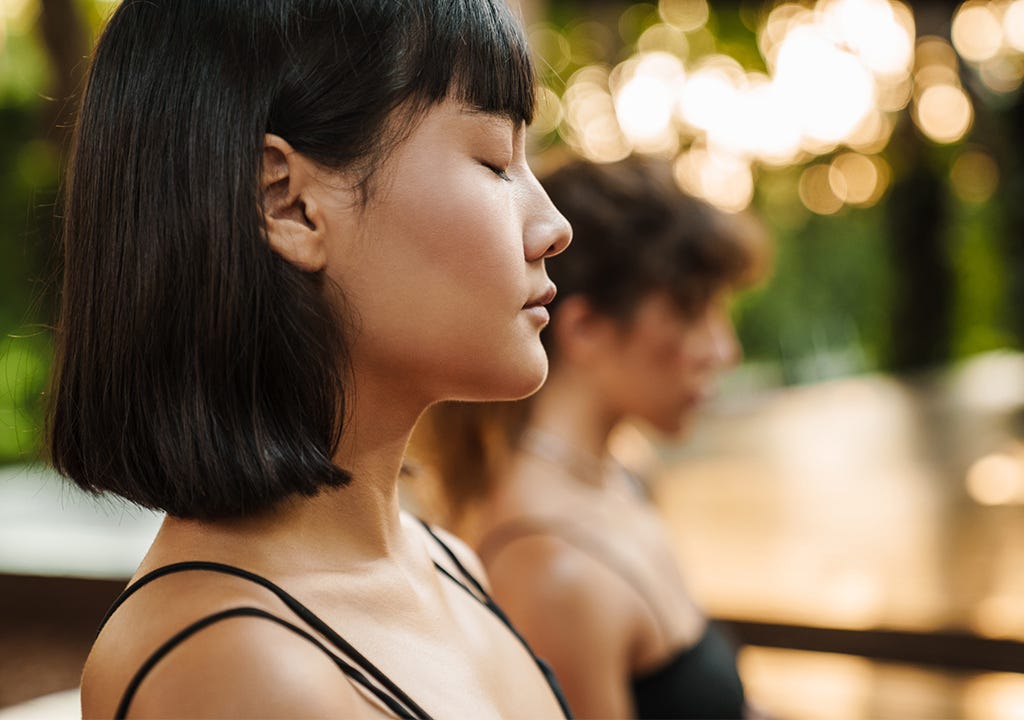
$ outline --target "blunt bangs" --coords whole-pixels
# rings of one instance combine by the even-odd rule
[[[457,0],[444,7],[432,6],[424,28],[417,33],[420,44],[419,58],[412,58],[414,66],[409,69],[416,73],[410,92],[432,102],[439,102],[449,97],[483,112],[507,117],[516,122],[532,123],[535,103],[535,77],[528,47],[520,24],[502,0]]]

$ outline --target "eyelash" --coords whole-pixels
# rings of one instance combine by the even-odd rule
[[[501,169],[495,166],[488,163],[482,163],[502,180],[508,182],[512,182],[512,178],[508,175],[507,171]]]

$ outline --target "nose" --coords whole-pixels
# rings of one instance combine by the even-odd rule
[[[737,336],[734,325],[726,309],[710,322],[711,342],[713,360],[719,367],[724,368],[732,367],[739,363],[742,358],[742,349]]]
[[[568,221],[555,207],[540,184],[535,178],[531,178],[533,186],[533,194],[532,211],[527,219],[524,235],[524,248],[527,260],[532,262],[557,255],[566,249],[572,238],[572,229]]]
[[[702,351],[701,357],[706,367],[717,371],[727,369],[737,364],[742,356],[742,349],[738,340],[727,303],[720,299],[714,299],[706,308],[699,325]]]

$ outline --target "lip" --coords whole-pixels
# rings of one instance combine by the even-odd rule
[[[542,308],[550,303],[556,297],[557,289],[553,283],[549,283],[541,292],[535,295],[524,305],[524,309],[538,308]]]

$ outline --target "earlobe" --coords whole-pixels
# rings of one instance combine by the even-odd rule
[[[319,222],[319,209],[313,199],[310,186],[314,179],[310,161],[295,151],[288,142],[276,135],[266,134],[264,142],[261,178],[261,187],[264,222],[267,239],[273,251],[299,268],[312,272],[322,270],[326,264],[327,254],[323,234],[323,223]]]

